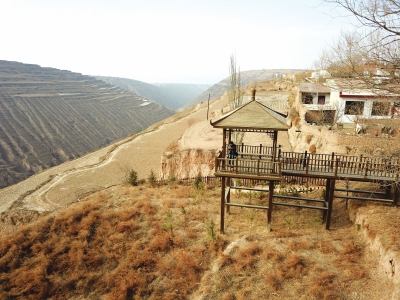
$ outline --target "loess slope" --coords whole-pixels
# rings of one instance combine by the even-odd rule
[[[95,78],[72,72],[7,61],[0,61],[0,188],[14,184],[40,171],[106,146],[115,141],[137,132],[160,120],[172,115],[173,111],[154,102],[144,101],[142,97],[113,86]]]

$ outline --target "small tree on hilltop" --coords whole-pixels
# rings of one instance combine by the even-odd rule
[[[155,174],[153,170],[151,170],[148,178],[147,179],[148,182],[150,186],[154,187],[156,185],[157,181]]]
[[[139,184],[137,172],[132,169],[133,170],[128,171],[128,174],[126,176],[126,181],[133,186],[137,186]]]

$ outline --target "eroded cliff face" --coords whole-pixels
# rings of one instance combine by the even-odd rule
[[[313,126],[305,124],[301,126],[300,132],[296,132],[297,128],[293,126],[289,129],[288,134],[289,138],[289,142],[294,152],[302,152],[306,151],[311,152],[312,145],[314,145],[316,149],[316,153],[320,154],[323,153],[328,154],[332,152],[346,154],[346,150],[345,145],[341,145],[338,140],[338,136],[335,132],[330,130],[326,127],[322,126]]]
[[[329,154],[333,152],[336,154],[359,155],[377,156],[388,155],[398,155],[400,146],[400,139],[397,137],[381,135],[382,136],[375,136],[363,134],[356,134],[350,131],[353,129],[347,130],[330,130],[328,126],[319,126],[302,123],[301,126],[293,125],[288,131],[289,142],[294,152],[302,152],[307,151],[312,154],[312,148],[315,148],[315,153],[320,154]]]
[[[188,178],[197,176],[199,173],[203,176],[214,176],[215,158],[218,152],[215,150],[191,149],[188,149],[175,152],[165,152],[161,159],[162,166],[161,170],[160,179],[168,179],[169,175],[173,175],[177,178]]]
[[[400,282],[400,255],[399,255],[397,243],[384,234],[391,228],[385,228],[383,231],[381,227],[381,219],[386,212],[387,214],[389,209],[398,209],[394,208],[385,207],[382,209],[378,207],[369,206],[360,208],[351,202],[349,203],[350,213],[350,218],[358,227],[369,245],[370,249],[378,255],[379,263],[381,268],[388,278],[392,280],[395,285],[395,288],[392,295],[392,299],[400,299],[400,287],[398,286]]]

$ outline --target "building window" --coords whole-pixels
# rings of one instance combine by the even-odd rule
[[[313,96],[311,94],[307,93],[302,93],[302,103],[305,104],[313,104]]]
[[[320,105],[324,105],[325,103],[325,96],[318,96],[318,104]]]
[[[346,101],[345,108],[345,114],[350,115],[362,115],[364,110],[364,101]]]
[[[373,116],[386,116],[389,114],[390,104],[390,103],[386,101],[382,102],[375,101],[377,102],[373,102],[371,114]]]

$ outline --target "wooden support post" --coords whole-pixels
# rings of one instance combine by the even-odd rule
[[[306,150],[303,156],[302,161],[303,167],[307,166],[306,165],[307,156],[307,152]]]
[[[224,224],[225,208],[225,186],[226,182],[225,181],[225,177],[221,177],[221,191],[220,216],[220,233],[223,234],[224,234]]]
[[[227,201],[225,202],[230,203],[230,189],[232,181],[232,180],[229,176],[227,179],[227,185],[229,189],[229,191],[226,199]],[[230,207],[228,204],[226,207],[226,213],[229,214],[230,214]]]
[[[272,209],[273,198],[274,188],[274,181],[270,180],[269,183],[269,195],[268,202],[267,219],[267,231],[270,232],[271,230]]]
[[[333,200],[335,184],[336,179],[330,179],[330,189],[328,201],[328,208],[326,220],[326,230],[329,230],[330,226],[331,217],[333,205]]]
[[[331,164],[330,168],[331,166],[331,169],[333,169],[334,161],[334,152],[332,152]]]
[[[328,179],[326,180],[325,189],[325,196],[324,200],[325,200],[324,206],[327,207],[328,205],[329,200],[330,186],[330,179]],[[323,222],[326,223],[327,214],[327,210],[323,210]]]
[[[365,178],[366,178],[368,170],[369,161],[367,161],[365,165],[364,179]]]
[[[237,175],[238,173],[238,157],[236,157],[235,162],[235,171]]]
[[[394,206],[398,206],[398,202],[400,189],[400,186],[398,182],[394,182],[393,185],[394,189],[393,196],[393,204]]]
[[[226,169],[225,168],[227,167],[225,159],[227,157],[227,153],[226,150],[227,152],[226,137],[226,131],[227,131],[224,127],[223,132],[223,138],[222,155],[223,160],[224,158],[222,168]]]
[[[385,197],[386,199],[390,199],[391,192],[392,188],[392,184],[391,186],[389,183],[386,183],[385,192]],[[393,187],[394,186],[396,185],[393,185]]]
[[[273,140],[272,157],[272,161],[276,162],[277,150],[277,143],[278,133],[279,132],[275,131],[273,133]]]
[[[306,160],[306,174],[308,174],[309,169],[309,165],[310,157],[308,156]]]
[[[336,157],[335,168],[334,176],[337,177],[339,162],[339,160],[341,159],[337,158]]]

